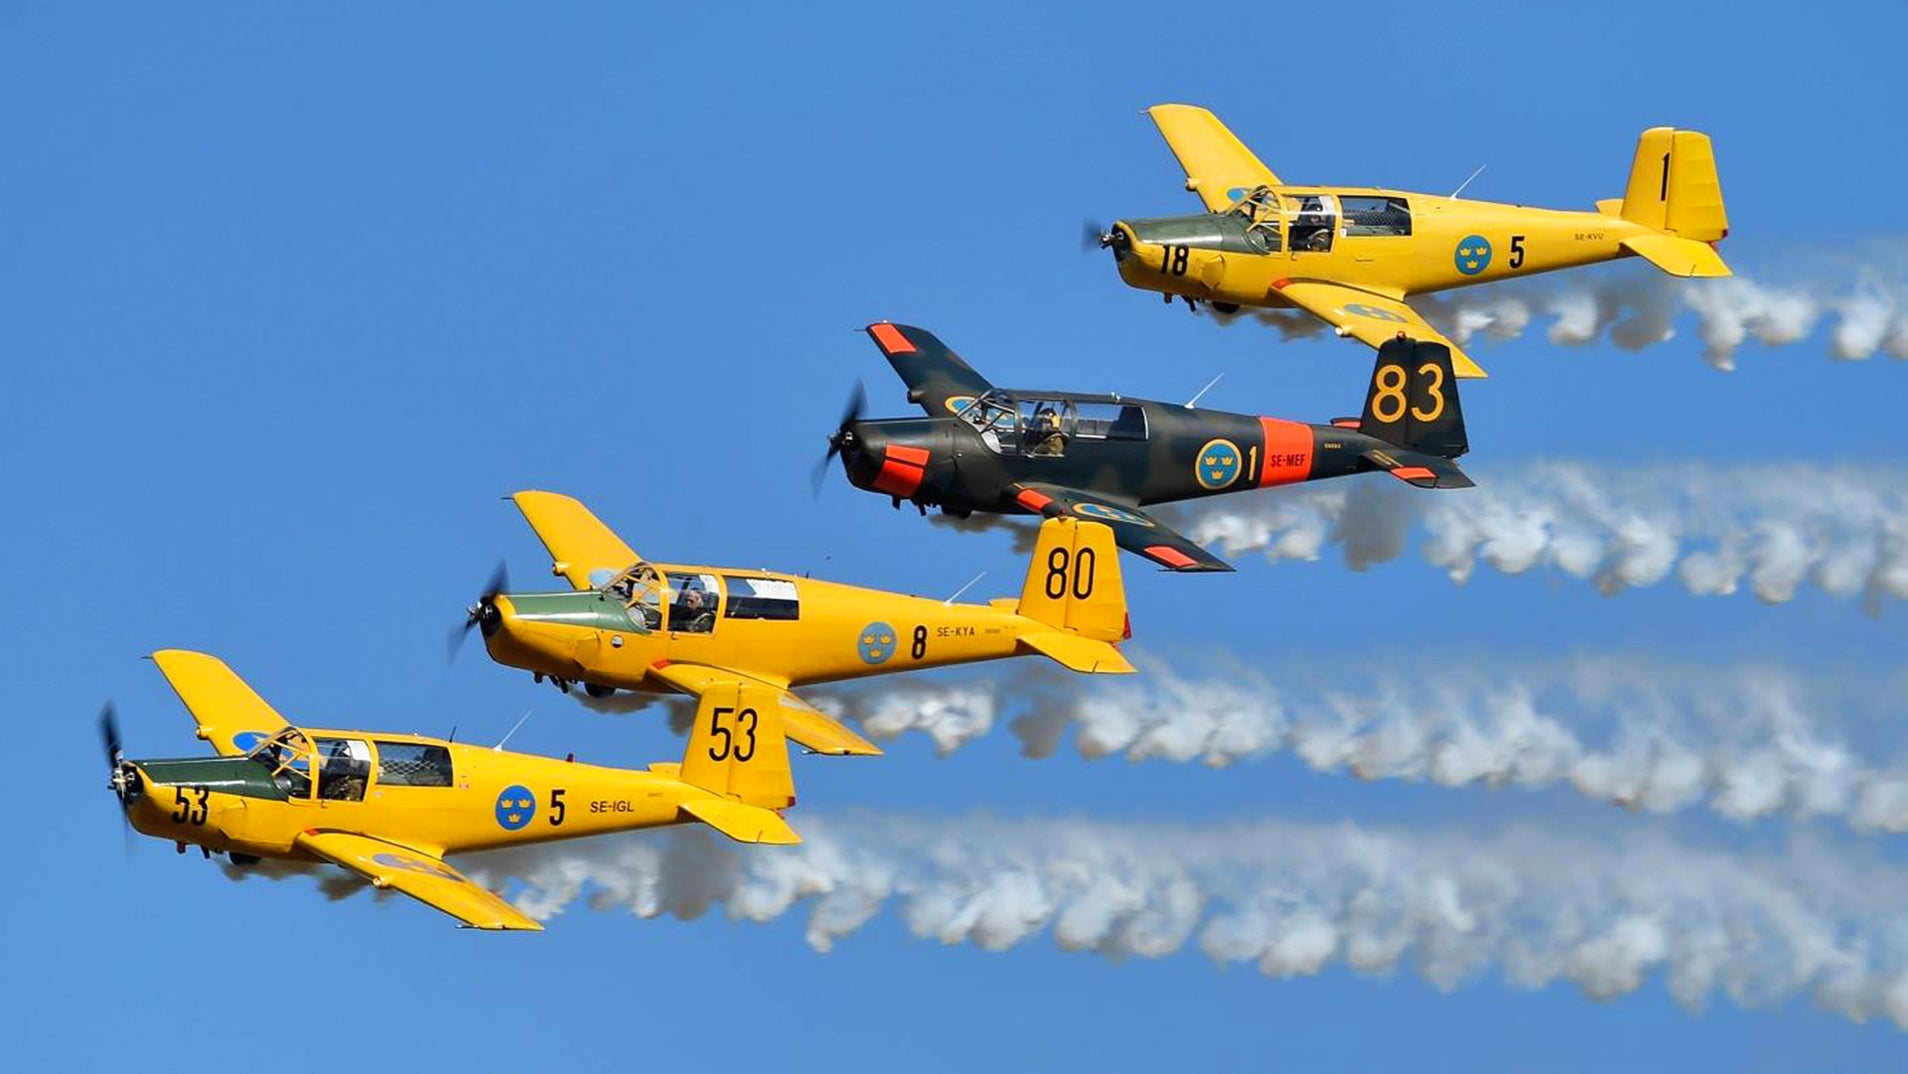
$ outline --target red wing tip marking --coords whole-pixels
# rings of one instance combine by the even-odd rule
[[[892,356],[896,354],[914,353],[918,349],[890,322],[879,322],[869,326],[868,332],[885,354]]]
[[[1163,545],[1149,546],[1143,550],[1146,555],[1164,564],[1173,569],[1182,569],[1193,565],[1197,562],[1191,557],[1173,547]]]
[[[1335,419],[1331,424],[1337,427],[1354,429],[1359,427],[1361,423],[1360,419],[1352,418]]]
[[[1420,466],[1400,467],[1388,471],[1392,476],[1408,482],[1418,480],[1435,478],[1435,474],[1431,469]]]
[[[1052,498],[1031,489],[1021,491],[1015,498],[1021,506],[1036,513],[1044,513],[1045,508],[1053,502]]]

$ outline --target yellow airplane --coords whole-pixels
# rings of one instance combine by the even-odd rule
[[[1110,529],[1099,523],[1057,517],[1043,523],[1020,597],[978,605],[891,593],[762,570],[646,562],[583,505],[571,497],[544,491],[521,491],[511,497],[553,558],[553,573],[569,580],[575,591],[506,594],[501,570],[469,612],[463,631],[480,626],[489,655],[497,662],[553,679],[565,692],[576,682],[598,698],[619,689],[705,698],[747,688],[772,694],[787,735],[815,753],[876,756],[880,749],[790,693],[791,687],[1038,653],[1081,673],[1129,673],[1134,670],[1115,645],[1129,634],[1119,559]]]
[[[1674,277],[1720,277],[1732,274],[1712,245],[1728,234],[1727,220],[1710,139],[1699,132],[1660,127],[1642,133],[1623,198],[1598,201],[1594,212],[1549,210],[1380,188],[1286,184],[1208,110],[1183,104],[1164,104],[1147,110],[1186,173],[1186,185],[1209,211],[1188,216],[1118,221],[1097,240],[1113,252],[1121,278],[1130,285],[1233,313],[1241,306],[1298,308],[1374,348],[1400,335],[1449,345],[1458,377],[1484,377],[1484,371],[1405,302],[1410,296],[1638,255]]]
[[[101,720],[113,788],[132,827],[147,835],[228,855],[235,864],[251,865],[263,858],[333,864],[363,876],[377,888],[401,891],[477,929],[542,930],[542,926],[445,863],[446,855],[697,821],[744,843],[793,844],[801,841],[778,812],[795,803],[790,764],[775,692],[747,682],[704,693],[682,763],[654,763],[645,771],[602,767],[407,734],[292,727],[222,661],[203,653],[166,649],[152,656],[197,723],[197,736],[213,745],[218,757],[135,761],[124,758],[117,722],[109,705]]]

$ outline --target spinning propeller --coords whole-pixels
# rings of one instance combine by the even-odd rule
[[[123,744],[114,703],[110,700],[102,707],[98,720],[104,750],[109,769],[109,787],[120,801],[123,832],[126,852],[130,856],[133,842],[131,822],[128,811],[138,795],[137,777],[131,765],[125,762]]]
[[[466,619],[462,625],[453,629],[449,639],[448,659],[454,662],[473,627],[496,615],[495,598],[509,587],[506,562],[500,560],[477,601],[468,607]]]
[[[828,438],[828,448],[823,459],[818,462],[812,474],[812,486],[818,495],[830,465],[855,440],[852,428],[861,418],[866,406],[865,387],[858,379],[856,387],[846,406],[836,429]]]
[[[1092,253],[1096,250],[1108,247],[1114,239],[1110,229],[1089,216],[1083,219],[1081,238],[1081,249],[1083,253]]]

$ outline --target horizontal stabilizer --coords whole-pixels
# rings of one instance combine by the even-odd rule
[[[729,800],[708,799],[681,803],[680,809],[737,842],[756,844],[788,845],[799,844],[802,840],[779,814],[769,809]]]
[[[1452,460],[1429,454],[1392,449],[1375,449],[1362,453],[1361,457],[1373,466],[1409,484],[1422,488],[1454,489],[1474,487],[1474,483]]]
[[[1665,234],[1647,234],[1623,239],[1620,244],[1624,249],[1644,258],[1666,273],[1676,277],[1699,278],[1729,277],[1733,273],[1709,243]]]
[[[1020,636],[1019,641],[1030,649],[1053,660],[1072,671],[1084,673],[1123,674],[1133,673],[1135,669],[1112,643],[1056,632]]]

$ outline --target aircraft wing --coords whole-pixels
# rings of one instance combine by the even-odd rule
[[[1055,485],[1027,484],[1020,486],[1015,498],[1019,505],[1048,517],[1073,517],[1102,523],[1112,531],[1117,545],[1124,550],[1150,559],[1167,570],[1183,572],[1231,572],[1233,568],[1206,549],[1178,533],[1154,517],[1135,507],[1113,504],[1082,491]]]
[[[779,711],[785,734],[813,753],[841,756],[880,756],[882,750],[842,724],[809,705],[788,690],[786,685],[710,665],[673,662],[651,669],[649,673],[677,690],[699,698],[705,693],[719,687],[734,688],[743,684],[762,686],[774,691],[779,701]]]
[[[533,490],[518,491],[511,497],[552,557],[553,573],[567,578],[577,590],[593,589],[640,560],[637,554],[578,500],[562,494]]]
[[[1161,104],[1147,110],[1187,175],[1186,188],[1198,195],[1209,211],[1222,212],[1247,191],[1262,185],[1277,186],[1281,181],[1209,110],[1184,104]]]
[[[197,723],[198,737],[210,743],[220,756],[244,756],[263,738],[268,738],[287,725],[285,720],[222,660],[208,654],[184,650],[159,650],[150,655]]]
[[[502,898],[472,882],[434,856],[393,843],[354,833],[330,831],[300,833],[294,843],[329,862],[366,876],[377,888],[395,889],[461,920],[466,926],[480,929],[543,931],[543,925],[521,913]]]
[[[989,390],[993,386],[934,335],[921,328],[878,321],[864,329],[909,388],[909,400],[922,406],[929,416],[939,417],[958,412],[961,406]]]
[[[1420,315],[1403,301],[1342,284],[1311,280],[1297,280],[1274,285],[1283,296],[1297,306],[1333,325],[1342,335],[1349,335],[1375,348],[1403,333],[1421,341],[1441,343],[1450,349],[1454,375],[1463,378],[1483,378],[1488,375],[1458,346],[1429,325]]]

